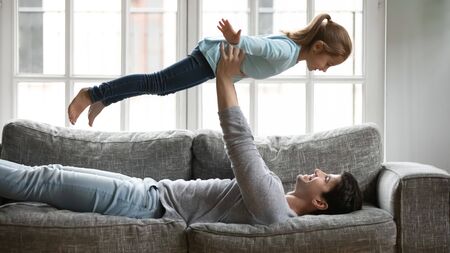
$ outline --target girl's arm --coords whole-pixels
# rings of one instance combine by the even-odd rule
[[[280,179],[269,170],[259,153],[254,143],[252,134],[246,120],[239,107],[236,93],[232,79],[233,75],[240,74],[239,66],[243,59],[243,54],[242,50],[230,47],[225,51],[222,44],[220,48],[221,52],[221,58],[218,64],[216,82],[219,112],[219,116],[223,133],[223,136],[228,156],[231,162],[233,171],[241,192],[242,197],[246,207],[253,216],[259,223],[266,224],[283,221],[289,217],[289,207],[285,198],[283,188]]]
[[[229,21],[223,18],[219,23],[218,28],[222,33],[227,42],[244,50],[246,54],[251,55],[260,56],[264,57],[269,60],[282,60],[290,58],[293,51],[295,51],[294,45],[286,40],[275,39],[271,39],[263,37],[249,36],[241,36],[241,30],[235,31]]]

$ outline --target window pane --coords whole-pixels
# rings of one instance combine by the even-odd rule
[[[173,2],[175,1],[153,0],[131,0],[130,5],[130,7],[135,8],[139,8],[143,7],[146,8],[162,8],[164,4],[168,4],[165,2]]]
[[[17,6],[22,7],[42,7],[42,0],[19,0],[19,5]]]
[[[74,127],[78,129],[83,129],[99,131],[120,131],[120,103],[114,103],[103,109],[99,115],[96,118],[93,124],[93,127],[89,127],[88,122],[88,115],[89,107],[85,109],[78,119]],[[85,87],[91,87],[99,83],[74,83],[74,96],[77,95],[80,90]]]
[[[145,95],[131,98],[130,101],[129,127],[130,131],[160,131],[172,129],[176,129],[176,94],[172,94],[167,96]]]
[[[361,123],[362,115],[361,104],[362,93],[361,84],[343,84],[329,83],[323,84],[314,84],[314,132],[322,131],[345,126],[348,126]]]
[[[121,5],[120,0],[99,0],[95,1],[85,0],[78,0],[73,2],[74,6],[74,73],[78,75],[120,75],[121,71]]]
[[[306,26],[306,0],[292,0],[288,1],[284,0],[268,0],[260,2],[258,26],[258,34],[281,34],[282,31],[294,31],[302,29]],[[301,61],[295,66],[285,71],[278,76],[306,75],[306,65],[305,61]]]
[[[203,1],[202,31],[201,37],[213,37],[218,36],[222,37],[222,33],[218,30],[217,26],[219,21],[222,18],[228,19],[232,25],[235,30],[242,29],[242,35],[249,35],[248,18],[248,1],[242,0],[230,0],[228,1]]]
[[[236,30],[242,29],[242,35],[249,35],[249,25],[248,21],[249,17],[249,2],[245,0],[231,0],[229,1],[202,1],[202,11],[201,38],[206,37],[223,37],[222,33],[217,28],[218,23],[221,18],[228,19],[232,25]],[[215,81],[207,82],[202,85],[202,128],[209,129],[221,130],[219,123],[217,104],[216,86]],[[250,96],[249,83],[243,80],[236,83],[236,88],[241,109],[248,120],[250,119],[249,114]]]
[[[47,74],[64,74],[65,70],[65,26],[64,1],[50,0],[39,1],[19,1],[18,26],[19,26],[18,37],[18,47],[19,53],[18,65],[20,73]]]
[[[354,87],[354,97],[355,95],[354,102],[354,124],[362,124],[363,120],[362,119],[363,117],[362,110],[363,112],[362,107],[363,104],[362,99],[363,95],[362,90],[362,84],[355,84]]]
[[[317,13],[319,13],[326,12],[331,10],[337,12],[342,12],[355,11],[362,12],[363,8],[363,1],[359,0],[342,0],[338,1],[328,0],[316,0],[314,1],[315,5],[315,9]]]
[[[258,116],[258,135],[291,135],[304,134],[306,129],[306,99],[305,84],[293,83],[284,83],[280,84],[270,83],[258,83],[258,102],[257,106]]]
[[[154,12],[150,13],[143,10],[135,9],[136,12],[130,12],[129,43],[128,49],[129,57],[129,63],[128,72],[147,73],[147,72],[158,71],[171,64],[175,63],[176,59],[176,39],[177,29],[176,25],[177,3],[175,0],[165,1],[161,5],[161,12]],[[140,3],[144,4],[146,1],[133,1],[135,4]]]
[[[65,105],[65,84],[60,82],[54,83],[30,82],[22,82],[18,84],[18,108],[17,112],[18,118],[33,120],[59,126],[65,126],[65,118],[64,118],[66,110]]]
[[[278,33],[283,30],[288,30],[286,31],[302,29],[306,26],[306,0],[272,0],[273,4],[271,6],[260,3],[260,15],[265,13],[269,15],[265,18],[274,20],[266,25],[269,27],[264,26],[260,26],[259,34],[264,34],[264,30],[268,29],[266,33],[272,34],[273,33]]]
[[[177,28],[176,24],[177,12],[177,0],[134,0],[131,1],[128,51],[129,61],[128,72],[141,73],[149,73],[159,71],[166,67],[170,66],[176,62],[177,43]],[[129,129],[132,131],[158,131],[172,129],[176,129],[176,94],[171,94],[166,96],[157,96],[155,95],[134,97],[130,99]]]
[[[332,20],[344,27],[349,34],[353,44],[352,53],[345,62],[339,65],[329,68],[326,73],[315,71],[314,73],[321,76],[338,75],[362,75],[362,38],[363,34],[362,27],[362,0],[346,0],[342,1],[324,0],[316,0],[315,5],[316,15],[322,13],[327,13],[331,15]]]
[[[207,82],[202,85],[202,128],[207,129],[213,129],[221,131],[220,122],[218,116],[218,110],[216,88],[216,82]],[[250,90],[250,84],[244,81],[240,81],[235,84],[235,86],[238,98],[239,104],[244,115],[247,119],[247,122],[249,122],[250,108],[249,94]]]

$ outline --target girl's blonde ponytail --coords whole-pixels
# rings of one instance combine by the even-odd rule
[[[341,56],[345,59],[350,55],[352,48],[352,42],[345,28],[332,21],[329,14],[318,14],[304,29],[292,32],[283,32],[292,40],[302,47],[302,49],[309,50],[316,41],[323,41],[324,50],[331,55]],[[323,21],[327,18],[327,22]]]

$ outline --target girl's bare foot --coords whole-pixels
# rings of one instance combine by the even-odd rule
[[[105,107],[105,105],[100,101],[94,103],[89,107],[88,118],[89,122],[89,126],[92,127],[94,121],[97,116]]]
[[[79,91],[79,92],[74,99],[73,99],[68,108],[68,114],[70,122],[74,125],[75,124],[77,119],[87,106],[91,105],[92,103],[91,99],[88,93],[88,88],[84,88]]]

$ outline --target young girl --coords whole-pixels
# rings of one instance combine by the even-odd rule
[[[304,29],[293,32],[286,32],[282,35],[256,36],[240,36],[241,30],[236,32],[228,21],[223,19],[219,23],[218,28],[222,33],[228,43],[245,50],[246,56],[241,68],[242,77],[236,77],[235,82],[244,77],[250,77],[256,79],[264,79],[278,74],[294,66],[300,61],[305,60],[309,71],[317,70],[326,71],[329,67],[342,63],[351,54],[352,44],[346,29],[332,21],[328,14],[319,14]],[[90,106],[88,116],[91,127],[95,118],[107,105],[134,96],[148,94],[165,95],[193,87],[215,77],[216,67],[220,57],[219,46],[223,39],[206,38],[199,42],[197,47],[184,59],[161,71],[150,74],[135,74],[122,77],[91,88],[85,88],[80,91],[70,104],[68,110],[70,123],[74,124],[81,113],[86,107]]]

